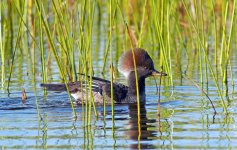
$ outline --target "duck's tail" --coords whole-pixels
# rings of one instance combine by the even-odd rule
[[[66,88],[65,84],[59,83],[53,83],[55,84],[51,83],[53,84],[42,83],[41,85],[40,83],[40,86],[45,88],[50,91],[67,91]]]

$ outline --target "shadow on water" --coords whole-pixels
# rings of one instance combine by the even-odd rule
[[[150,141],[154,138],[151,137],[155,137],[155,133],[156,131],[149,130],[149,128],[156,127],[152,125],[149,125],[156,122],[156,120],[154,119],[148,119],[147,116],[146,108],[144,104],[142,104],[140,108],[140,123],[138,119],[139,118],[138,113],[137,105],[130,105],[128,106],[129,110],[129,123],[128,121],[129,128],[127,134],[128,132],[128,135],[131,140],[136,141],[133,145],[133,143],[130,144],[130,148],[133,149],[139,149],[137,148],[146,149],[153,148],[156,146],[153,146],[147,142],[142,142],[145,141]]]

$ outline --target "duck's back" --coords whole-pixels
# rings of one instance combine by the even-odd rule
[[[115,103],[130,103],[126,101],[128,91],[128,87],[122,84],[118,83],[113,83],[113,97],[111,95],[111,83],[110,81],[95,77],[93,77],[92,80],[91,89],[92,93],[91,94],[90,92],[90,84],[84,81],[85,80],[73,82],[67,84],[68,86],[69,91],[76,101],[76,103],[80,104],[90,98],[91,95],[92,94],[94,101],[97,104],[103,104],[105,100],[105,102],[109,104],[110,102],[111,104],[111,98],[113,98],[114,102]],[[51,84],[41,84],[41,86],[46,88],[47,90],[54,91],[65,91],[67,90],[65,84],[59,83]]]

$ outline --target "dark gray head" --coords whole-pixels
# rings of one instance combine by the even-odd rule
[[[127,78],[128,78],[130,73],[135,71],[133,56],[133,52],[134,52],[134,56],[136,63],[136,67],[139,79],[140,78],[145,78],[151,76],[155,76],[160,75],[165,76],[168,74],[160,72],[156,70],[155,70],[153,62],[151,58],[148,53],[144,50],[140,48],[134,48],[134,51],[130,50],[126,52],[120,57],[119,62],[119,71]]]

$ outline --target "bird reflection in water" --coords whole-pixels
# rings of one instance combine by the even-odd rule
[[[133,149],[145,149],[156,148],[152,145],[148,143],[150,142],[143,142],[146,141],[154,139],[155,136],[157,131],[151,130],[148,128],[155,128],[155,126],[151,125],[157,122],[155,119],[148,119],[146,115],[146,109],[144,104],[141,104],[140,107],[140,123],[138,120],[138,112],[137,105],[136,105],[132,104],[134,105],[129,105],[129,118],[130,118],[128,123],[129,127],[128,132],[125,133],[128,133],[129,139],[133,140],[134,141],[138,141],[135,143],[130,145],[130,148]]]

